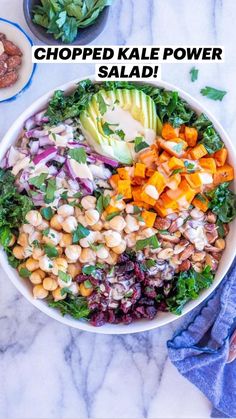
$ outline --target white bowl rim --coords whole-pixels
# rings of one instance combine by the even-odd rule
[[[162,313],[157,315],[155,319],[135,321],[129,325],[117,324],[106,324],[100,327],[95,327],[86,322],[68,317],[64,317],[56,310],[50,307],[42,300],[35,300],[24,283],[22,279],[18,276],[17,271],[9,266],[5,253],[1,248],[0,251],[0,264],[12,282],[21,294],[32,304],[41,311],[50,317],[68,326],[81,330],[101,334],[128,334],[148,331],[168,324],[180,318],[198,306],[210,296],[223,279],[230,267],[234,259],[236,252],[236,247],[226,248],[229,254],[223,268],[221,263],[215,277],[213,284],[201,293],[198,299],[188,302],[185,306],[181,315],[177,316],[171,313]],[[0,162],[6,151],[10,145],[15,143],[17,136],[16,131],[19,134],[26,119],[32,115],[45,107],[49,99],[55,90],[73,91],[77,83],[83,80],[88,79],[96,83],[94,75],[88,75],[68,82],[53,89],[36,100],[18,117],[4,136],[1,142],[0,153]],[[236,153],[232,143],[228,135],[222,126],[210,112],[197,100],[183,90],[170,83],[163,81],[147,82],[144,83],[169,90],[177,91],[180,95],[196,112],[205,114],[211,121],[224,142],[230,154],[229,154],[234,167],[236,167]]]

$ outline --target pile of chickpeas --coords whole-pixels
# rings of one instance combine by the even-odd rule
[[[124,200],[112,196],[112,190],[104,192],[111,195],[110,204],[124,215],[118,215],[106,222],[107,215],[106,210],[101,214],[96,209],[96,197],[89,195],[82,198],[79,206],[73,206],[68,203],[60,206],[49,221],[45,220],[37,209],[29,211],[26,216],[26,223],[20,227],[17,241],[12,250],[15,257],[23,263],[19,265],[18,270],[25,268],[30,272],[29,279],[33,285],[33,294],[35,298],[44,299],[51,293],[55,302],[65,298],[67,293],[61,293],[62,288],[67,287],[75,295],[89,296],[93,291],[92,287],[88,288],[82,283],[78,285],[74,279],[81,271],[83,265],[94,265],[98,263],[106,263],[110,265],[115,265],[120,254],[124,252],[126,247],[133,248],[137,240],[149,237],[158,231],[152,228],[146,228],[145,223],[134,215],[134,207],[130,204],[126,204]],[[79,244],[73,244],[73,233],[77,227],[79,222],[90,231],[88,236],[79,240]],[[49,258],[42,247],[47,244],[54,246],[57,250],[58,256],[54,258]],[[59,271],[67,273],[67,282],[60,279],[58,275]]]

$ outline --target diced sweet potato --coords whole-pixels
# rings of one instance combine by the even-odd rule
[[[173,158],[172,156],[168,162],[168,165],[171,170],[173,170],[182,168],[186,167],[184,166],[184,162],[180,159],[176,158],[178,157],[173,156]]]
[[[123,194],[121,195],[125,198],[123,199],[131,199],[132,197],[131,183],[130,180],[119,180],[118,183],[118,194]]]
[[[177,189],[181,181],[181,175],[178,173],[175,174],[169,177],[168,181],[167,182],[166,186],[173,190]]]
[[[223,148],[214,153],[214,157],[216,161],[216,165],[220,167],[224,165],[225,165],[227,159],[228,153],[226,148]]]
[[[165,162],[169,160],[171,157],[171,155],[165,151],[163,151],[159,156],[158,163],[160,163],[160,164]]]
[[[183,140],[179,138],[174,138],[170,140],[166,141],[161,138],[158,138],[158,142],[159,146],[173,156],[178,157],[182,157],[186,148],[187,148],[187,143]]]
[[[141,163],[136,163],[134,171],[134,177],[138,177],[145,178],[146,167],[145,164]]]
[[[152,185],[155,186],[159,194],[161,194],[165,187],[166,183],[165,177],[160,173],[156,171],[154,173],[149,179],[147,183],[148,185]]]
[[[166,123],[163,125],[162,132],[162,136],[165,140],[169,140],[178,136],[178,131],[173,126],[168,123]]]
[[[199,159],[199,163],[201,167],[213,174],[216,173],[216,162],[214,158],[208,157],[210,158],[203,158]]]
[[[147,227],[153,227],[157,214],[153,213],[155,212],[147,211],[146,210],[141,213],[143,214],[141,214],[144,221]]]
[[[130,172],[132,168],[128,167],[127,168],[125,167],[120,167],[122,168],[118,168],[117,171],[121,180],[130,180]]]
[[[207,154],[208,154],[208,153],[204,145],[203,144],[199,144],[193,148],[190,152],[190,155],[192,159],[197,160],[198,160],[203,157]]]
[[[109,179],[109,182],[114,190],[115,189],[116,189],[118,185],[118,180],[119,182],[120,178],[118,174],[116,174],[112,175]]]
[[[195,207],[204,212],[206,212],[208,210],[209,206],[209,201],[206,197],[206,196],[202,194],[198,194],[193,200],[192,203]]]
[[[198,133],[196,129],[196,128],[186,126],[185,129],[185,139],[188,144],[190,147],[194,147],[196,145],[198,137]]]
[[[219,167],[218,167],[215,174],[214,175],[214,184],[216,184],[216,185],[224,182],[228,182],[234,179],[234,171],[233,167],[227,164],[223,165],[225,166]]]
[[[201,175],[200,177],[199,173],[193,173],[189,174],[185,174],[185,178],[189,184],[192,188],[199,188],[201,187],[203,183],[202,182]]]

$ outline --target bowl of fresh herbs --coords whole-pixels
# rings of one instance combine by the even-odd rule
[[[86,45],[98,37],[105,27],[109,13],[109,7],[114,0],[59,0],[24,0],[23,7],[26,21],[33,34],[41,41],[47,44],[53,45],[58,44],[69,44]]]

